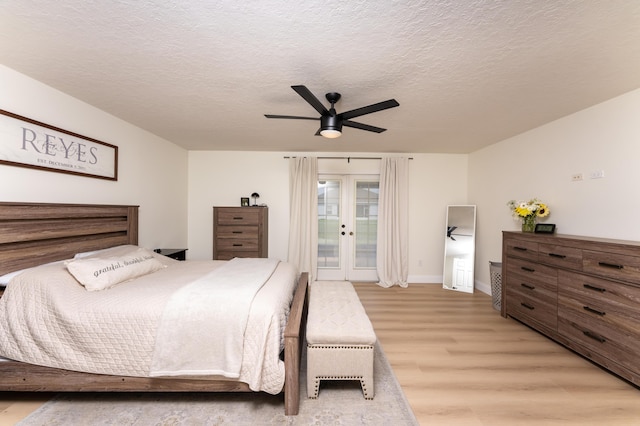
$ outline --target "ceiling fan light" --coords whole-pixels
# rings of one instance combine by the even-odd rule
[[[341,136],[341,132],[339,130],[331,129],[325,129],[320,131],[321,136],[331,139],[337,138]]]
[[[332,105],[332,107],[330,111],[331,115],[323,115],[321,118],[321,122],[320,135],[326,138],[332,139],[337,138],[341,136],[342,122],[340,118],[336,115]]]

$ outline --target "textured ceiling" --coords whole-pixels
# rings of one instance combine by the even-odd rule
[[[282,0],[223,1],[81,0],[1,0],[0,5],[0,63],[191,150],[255,150],[270,151],[466,153],[640,87],[640,0],[544,0],[306,1],[299,4]],[[395,97],[401,106],[353,120],[389,129],[380,134],[345,127],[342,137],[331,141],[314,135],[320,125],[312,121],[266,119],[263,114],[315,116],[317,112],[289,87],[303,83],[323,102],[325,92],[336,91],[343,95],[335,109],[341,112]]]

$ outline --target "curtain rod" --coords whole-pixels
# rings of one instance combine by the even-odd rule
[[[354,160],[380,160],[383,158],[381,157],[353,157],[349,156],[351,157],[315,157],[318,159],[346,159],[348,163],[349,162],[353,159]],[[297,158],[297,157],[284,156],[284,159]],[[413,160],[413,157],[409,157],[408,160]]]

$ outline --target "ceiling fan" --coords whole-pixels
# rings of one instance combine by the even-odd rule
[[[264,114],[267,118],[290,119],[315,120],[319,119],[321,124],[319,129],[315,135],[320,135],[327,138],[336,138],[340,136],[343,126],[379,133],[383,132],[387,129],[351,121],[352,118],[399,106],[399,103],[394,99],[389,100],[337,114],[334,105],[341,97],[341,93],[331,92],[324,95],[331,105],[329,110],[303,85],[290,86],[317,111],[322,115],[319,117],[308,117]]]

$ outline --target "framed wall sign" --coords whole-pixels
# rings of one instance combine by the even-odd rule
[[[110,180],[117,181],[118,163],[118,147],[101,141],[74,133],[9,112],[0,109],[0,164],[4,164]]]

